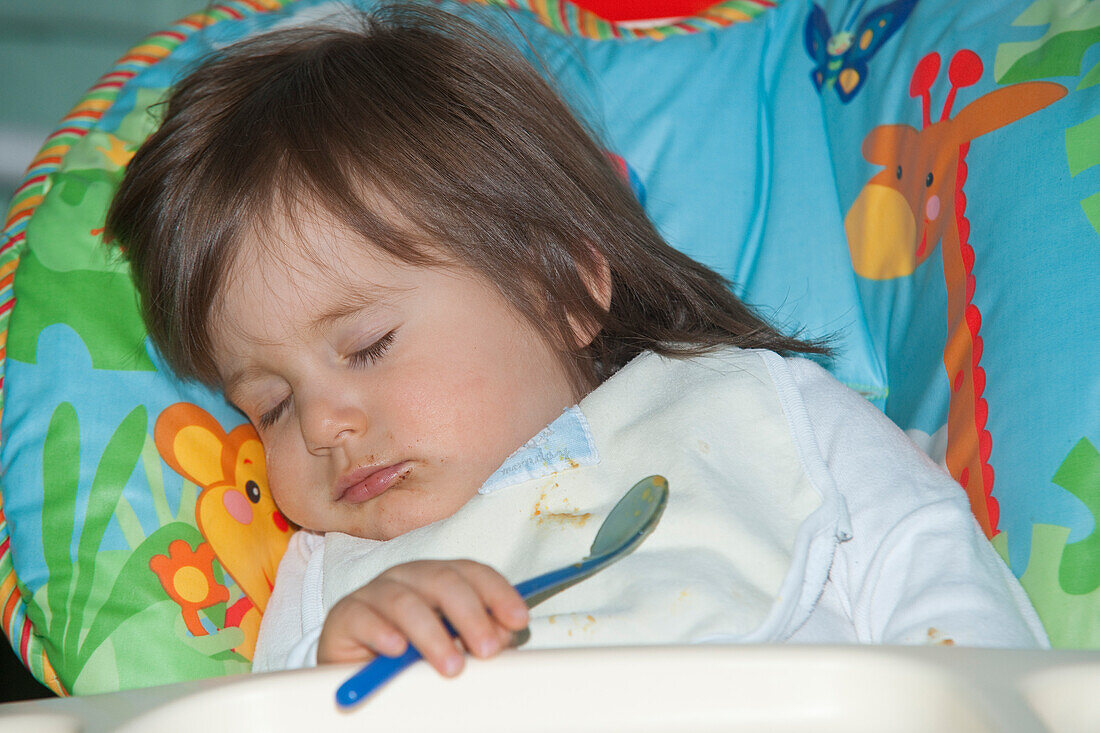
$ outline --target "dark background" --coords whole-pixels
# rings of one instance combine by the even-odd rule
[[[25,669],[5,638],[0,635],[0,681],[0,703],[21,700],[49,697],[53,697],[53,693],[49,689],[42,685]]]

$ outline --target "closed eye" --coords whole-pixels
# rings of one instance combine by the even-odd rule
[[[348,363],[354,367],[364,367],[376,363],[386,352],[395,340],[396,329],[389,332],[367,347],[351,354],[347,358]]]
[[[286,411],[290,405],[291,398],[289,395],[274,407],[260,416],[257,422],[257,426],[261,431],[272,427],[275,423]]]

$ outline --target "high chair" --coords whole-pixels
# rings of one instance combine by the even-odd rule
[[[445,684],[415,669],[388,695],[378,720],[415,729],[422,693],[482,708],[475,724],[506,729],[514,722],[667,729],[695,709],[707,725],[728,730],[781,713],[789,728],[805,713],[826,729],[851,709],[867,712],[855,725],[874,728],[896,711],[913,730],[1097,730],[1100,716],[1088,693],[1100,679],[1100,655],[1075,650],[1100,648],[1100,425],[1100,131],[1100,2],[1072,0],[727,0],[678,18],[687,2],[668,1],[647,20],[609,21],[567,0],[474,0],[447,6],[489,23],[546,72],[615,158],[667,241],[730,278],[743,299],[788,329],[834,340],[833,374],[877,405],[954,477],[969,497],[976,521],[1027,590],[1057,650],[1038,653],[929,649],[666,648],[513,653]],[[157,124],[158,101],[207,51],[280,25],[316,22],[332,9],[324,0],[229,0],[182,19],[124,54],[47,137],[12,200],[0,239],[0,345],[4,346],[0,466],[0,622],[27,669],[59,695],[116,694],[109,706],[59,700],[0,708],[0,729],[7,724],[181,727],[199,713],[181,695],[204,691],[203,705],[222,700],[230,723],[284,725],[314,713],[335,726],[350,721],[301,702],[300,694],[334,686],[346,668],[221,680],[248,672],[259,624],[290,528],[271,500],[257,434],[221,395],[175,378],[146,339],[126,265],[101,239],[105,212],[130,156]],[[600,719],[601,700],[635,704],[627,718]],[[630,3],[597,3],[610,18],[629,16]]]

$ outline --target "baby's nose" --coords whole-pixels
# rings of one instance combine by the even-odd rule
[[[300,413],[302,435],[310,452],[323,453],[351,439],[366,429],[367,423],[365,412],[356,406],[335,396],[330,395],[310,402],[304,406]]]

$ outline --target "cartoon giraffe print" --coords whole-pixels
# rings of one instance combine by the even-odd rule
[[[997,534],[999,507],[992,493],[994,470],[989,461],[993,443],[987,428],[988,404],[984,396],[985,372],[979,364],[982,353],[981,313],[973,301],[975,251],[971,244],[964,189],[968,172],[966,157],[971,141],[1048,106],[1067,94],[1063,86],[1047,82],[1029,82],[999,88],[969,103],[954,118],[950,117],[957,90],[977,83],[984,69],[978,55],[965,49],[953,55],[947,74],[951,85],[939,120],[932,123],[930,90],[941,69],[938,53],[927,54],[917,65],[910,81],[910,96],[922,99],[923,126],[920,131],[908,125],[880,125],[867,134],[862,146],[863,156],[871,163],[886,167],[866,183],[844,219],[853,267],[858,274],[869,279],[888,279],[906,276],[926,260],[940,241],[947,295],[948,334],[943,359],[951,390],[948,409],[946,465],[952,476],[966,489],[973,511],[987,537]]]

